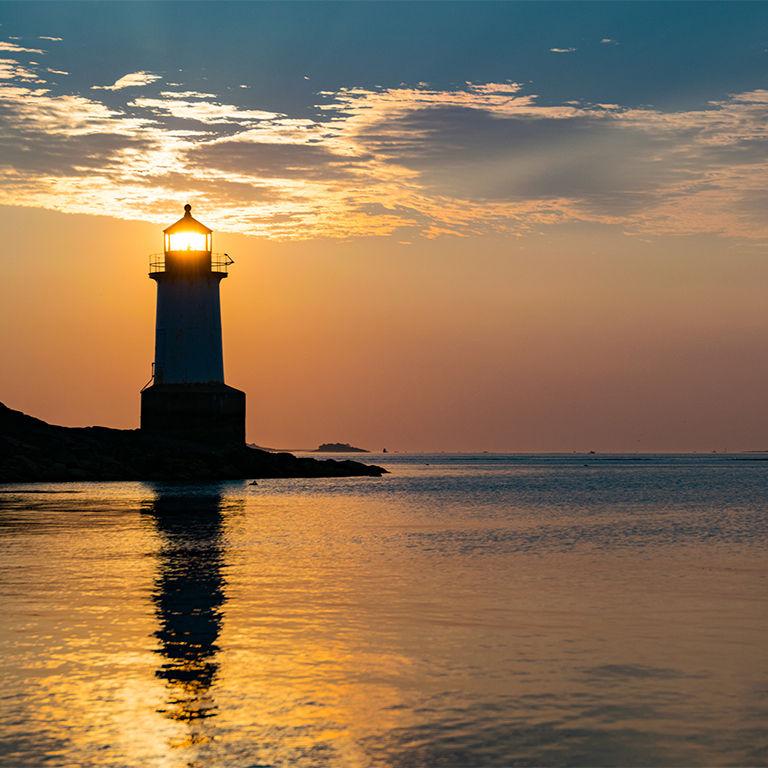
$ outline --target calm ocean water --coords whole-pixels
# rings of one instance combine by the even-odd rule
[[[269,480],[206,485],[107,483],[0,486],[1,610],[0,766],[234,767],[609,766],[768,766],[768,462],[763,455],[527,455],[371,454],[364,459],[387,466],[393,473],[380,479]]]

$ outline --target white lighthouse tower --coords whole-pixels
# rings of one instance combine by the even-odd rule
[[[141,391],[141,429],[176,437],[211,442],[245,442],[245,393],[224,384],[221,317],[219,285],[232,261],[227,255],[212,253],[212,231],[191,216],[191,206],[186,204],[184,217],[164,231],[164,253],[151,256],[149,277],[157,281],[157,302],[155,356],[152,381]]]

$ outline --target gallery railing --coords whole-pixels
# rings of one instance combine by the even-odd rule
[[[211,253],[211,271],[216,273],[227,274],[229,265],[235,262],[225,253]],[[149,274],[154,274],[166,272],[166,253],[150,254]]]

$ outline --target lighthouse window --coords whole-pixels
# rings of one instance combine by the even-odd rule
[[[205,234],[192,232],[180,232],[169,235],[169,250],[174,251],[203,251],[208,250],[207,245],[207,238]]]

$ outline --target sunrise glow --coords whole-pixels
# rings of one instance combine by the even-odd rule
[[[87,15],[79,4],[64,19],[5,5],[0,83],[0,218],[10,254],[1,303],[7,327],[15,329],[2,340],[6,401],[46,419],[75,425],[102,423],[134,428],[139,422],[138,391],[148,382],[152,363],[153,295],[147,280],[147,258],[161,250],[186,262],[210,251],[212,271],[225,271],[230,258],[214,254],[210,227],[220,251],[233,254],[237,276],[221,287],[226,377],[248,392],[247,438],[261,445],[305,448],[331,439],[392,449],[595,450],[762,449],[768,416],[762,414],[763,383],[768,377],[765,285],[768,284],[767,168],[763,155],[768,107],[762,30],[766,5],[702,3],[692,27],[688,4],[400,4],[396,20],[384,4],[344,5],[337,19],[327,5],[193,3],[181,18],[174,4],[131,5],[131,29],[150,29],[164,40],[162,51],[147,44],[129,56],[113,37],[124,4],[99,6],[103,19]],[[228,45],[216,47],[216,67],[207,62],[205,30],[227,29]],[[112,68],[94,67],[95,46],[117,47]],[[205,228],[177,221],[188,203]],[[148,259],[155,275],[168,264],[161,253]],[[660,46],[658,29],[676,46]],[[681,69],[676,56],[685,54],[691,66]]]

